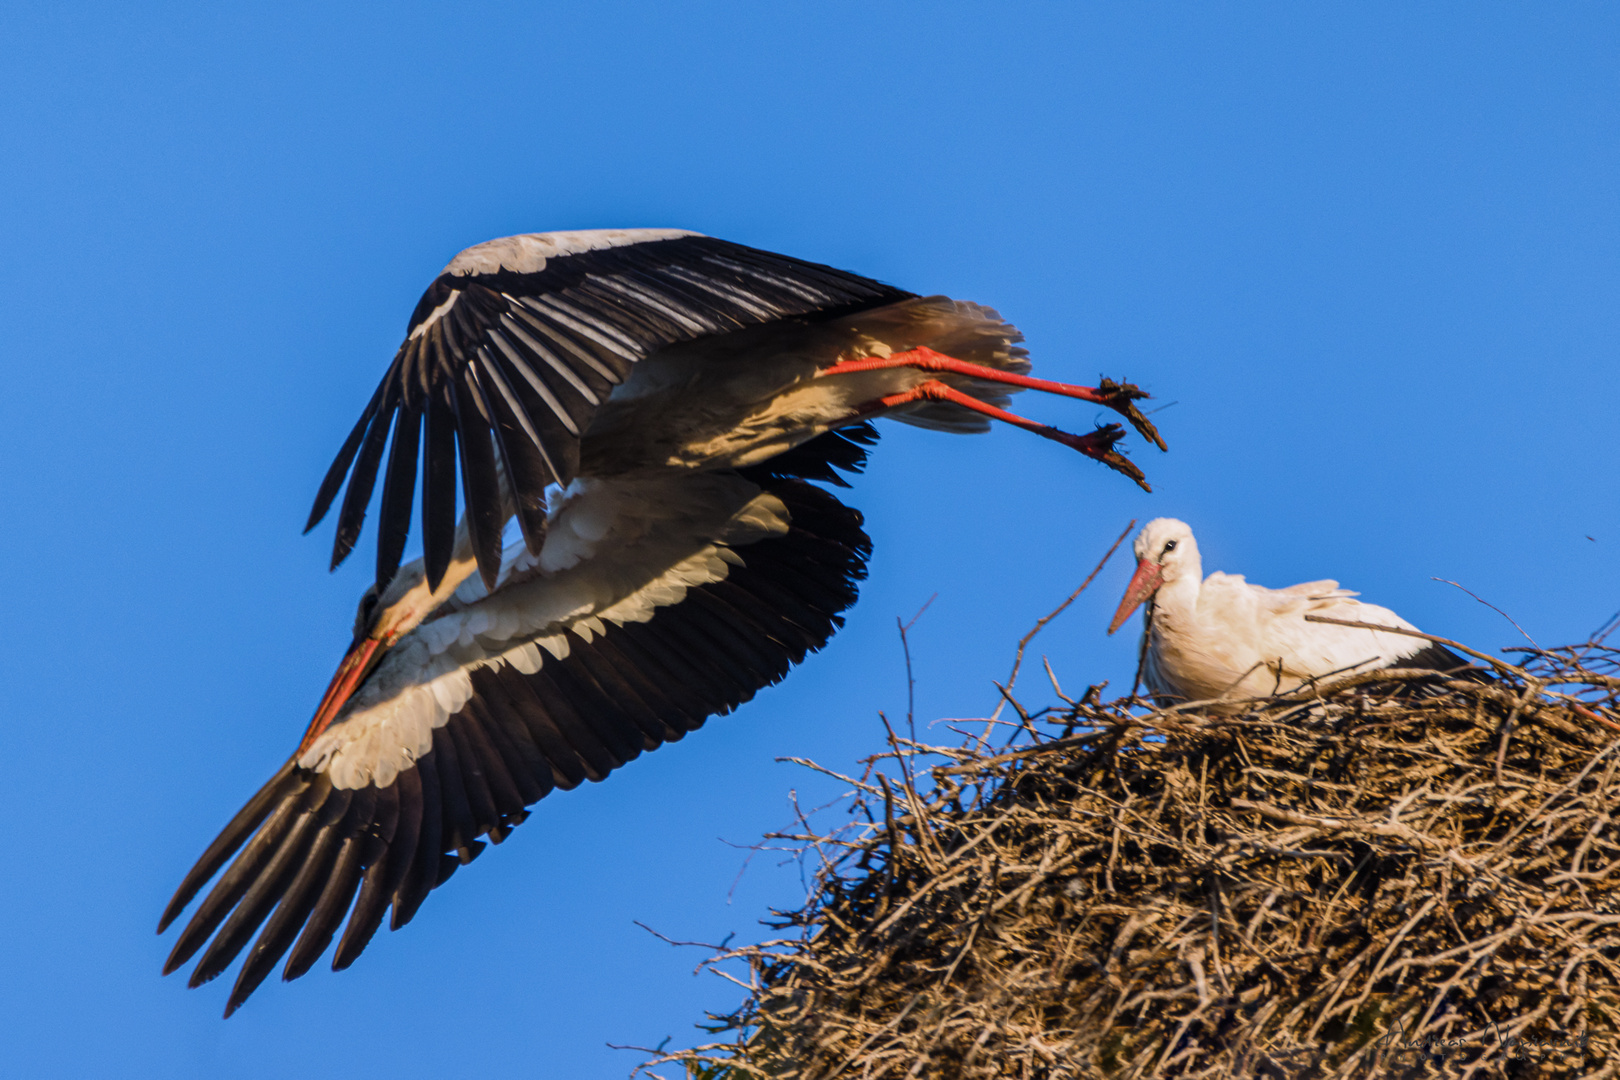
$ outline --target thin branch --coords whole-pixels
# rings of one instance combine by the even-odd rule
[[[1324,623],[1377,631],[1429,640],[1459,651],[1484,661],[1503,673],[1514,675],[1528,679],[1528,673],[1523,669],[1505,662],[1453,640],[1409,629],[1359,621],[1335,619],[1330,617],[1307,614],[1303,617],[1306,622]]]
[[[673,946],[680,947],[699,947],[707,949],[713,952],[723,952],[734,936],[735,932],[730,933],[719,945],[696,941],[683,941],[670,938],[638,920],[632,920],[634,924],[661,940]]]
[[[1002,692],[1003,700],[999,702],[990,718],[992,722],[998,719],[1009,695],[1017,681],[1026,647],[1043,628],[1071,605],[1086,589],[1106,565],[1125,538],[1136,525],[1137,519],[1132,519],[1122,531],[1099,562],[1081,584],[1057,607],[1037,621],[1033,627],[1018,642],[1011,672]],[[990,728],[988,724],[980,744],[989,740]]]
[[[1501,609],[1485,600],[1456,581],[1434,577],[1430,579],[1450,585],[1464,592],[1481,604],[1496,612],[1509,622],[1534,647],[1539,650],[1540,646],[1514,619]]]
[[[915,740],[914,704],[915,700],[915,683],[911,655],[909,649],[908,632],[938,597],[937,591],[923,604],[908,622],[903,623],[896,617],[897,626],[903,650],[908,691],[907,725],[910,737]]]

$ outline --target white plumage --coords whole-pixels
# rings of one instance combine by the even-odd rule
[[[1156,698],[1178,702],[1216,702],[1217,710],[1228,710],[1244,699],[1293,690],[1312,680],[1386,667],[1408,666],[1449,670],[1467,667],[1462,658],[1421,638],[1305,620],[1306,614],[1416,631],[1416,627],[1387,608],[1363,602],[1331,579],[1274,589],[1248,583],[1243,576],[1217,572],[1203,578],[1200,554],[1190,526],[1176,519],[1160,518],[1146,524],[1133,543],[1138,565],[1108,632],[1115,632],[1138,606],[1144,604],[1142,681]]]
[[[790,515],[780,501],[732,473],[693,472],[647,480],[579,480],[556,502],[542,553],[531,557],[520,541],[506,549],[502,580],[491,594],[475,574],[464,580],[454,596],[394,646],[350,699],[339,718],[298,757],[301,768],[327,772],[338,789],[386,786],[432,747],[432,730],[441,727],[472,698],[472,671],[509,664],[530,676],[543,667],[547,656],[566,659],[571,635],[587,644],[611,625],[648,622],[657,609],[682,602],[689,588],[726,579],[741,547],[788,532]]]
[[[648,228],[562,231],[508,236],[473,245],[457,254],[441,273],[461,277],[493,274],[504,271],[531,275],[543,271],[549,259],[576,254],[697,235],[688,230]]]

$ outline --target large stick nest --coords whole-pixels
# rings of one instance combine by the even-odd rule
[[[1495,663],[1495,681],[1478,682],[1396,670],[1353,676],[1329,687],[1259,700],[1237,716],[1149,706],[1137,697],[1102,703],[1096,690],[1032,717],[1015,704],[1017,735],[1009,746],[927,746],[899,736],[849,784],[848,819],[820,828],[807,815],[790,837],[818,866],[808,903],[771,924],[789,936],[718,956],[749,965],[748,998],[709,1028],[727,1041],[660,1058],[702,1077],[1127,1077],[1614,1076],[1620,1066],[1620,853],[1610,821],[1620,803],[1619,652],[1594,645],[1527,654],[1524,667]]]

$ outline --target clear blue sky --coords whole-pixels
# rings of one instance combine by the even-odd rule
[[[789,822],[789,789],[817,800],[835,792],[774,757],[793,753],[844,767],[879,744],[876,709],[905,709],[895,618],[939,595],[914,632],[920,718],[984,715],[1018,636],[1077,584],[1128,519],[1173,514],[1197,529],[1207,565],[1272,585],[1332,576],[1427,628],[1492,649],[1518,640],[1502,618],[1431,576],[1456,579],[1504,609],[1544,644],[1581,638],[1620,605],[1620,301],[1620,16],[1596,3],[948,5],[941,3],[632,5],[10,5],[0,17],[0,286],[5,594],[1,809],[13,840],[0,901],[0,1075],[36,1077],[621,1077],[637,1060],[604,1044],[689,1040],[703,1009],[728,1007],[736,992],[631,924],[637,918],[674,937],[716,940],[801,896],[797,870],[757,858],[727,903],[743,843]],[[229,977],[198,992],[156,974],[173,939],[153,935],[157,914],[193,857],[289,752],[344,647],[369,560],[325,574],[331,527],[299,537],[315,484],[386,364],[420,291],[458,248],[511,232],[617,225],[682,226],[995,306],[1025,331],[1039,374],[1076,381],[1128,374],[1159,396],[1169,455],[1131,445],[1157,487],[1152,495],[1054,445],[1014,431],[963,439],[891,426],[853,493],[877,544],[871,579],[843,634],[777,689],[598,785],[556,797],[347,972],[267,984],[232,1021],[219,1020]],[[1131,567],[1123,558],[1037,642],[1067,685],[1128,677],[1135,641],[1102,633]],[[1083,429],[1092,411],[1026,395],[1025,412]]]

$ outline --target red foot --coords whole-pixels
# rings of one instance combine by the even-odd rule
[[[956,359],[926,347],[919,347],[885,357],[871,357],[837,362],[817,374],[823,376],[906,367],[914,370],[965,375],[981,380],[1075,398],[1104,405],[1126,417],[1137,431],[1164,450],[1165,445],[1155,428],[1133,403],[1149,396],[1134,385],[1105,379],[1099,389],[1030,377]]]
[[[1086,435],[1076,435],[1027,419],[974,398],[937,380],[929,380],[909,390],[880,398],[861,407],[856,415],[863,415],[921,401],[945,401],[1059,442],[1113,468],[1132,479],[1145,490],[1151,491],[1141,470],[1126,458],[1113,450],[1113,446],[1123,437],[1123,429],[1117,424],[1106,425]]]

